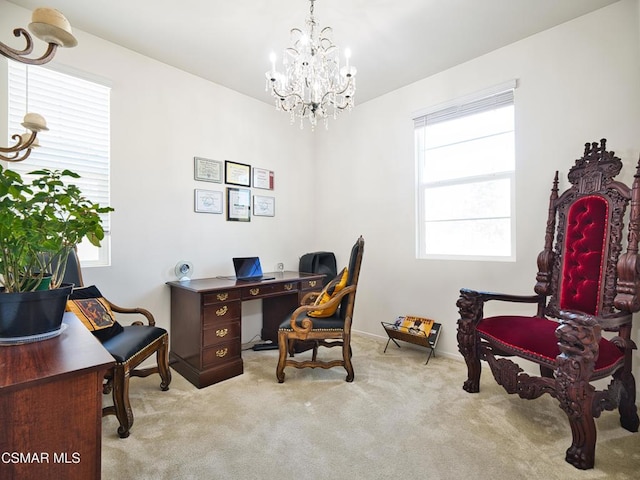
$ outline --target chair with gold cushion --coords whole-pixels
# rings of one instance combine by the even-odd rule
[[[457,304],[460,313],[457,336],[459,349],[467,364],[468,376],[462,387],[468,392],[479,392],[481,360],[487,362],[496,381],[509,393],[515,393],[525,399],[535,399],[546,393],[557,399],[568,417],[573,437],[572,443],[566,452],[566,461],[580,469],[593,468],[595,459],[596,432],[595,419],[602,411],[618,408],[622,427],[636,433],[640,424],[635,403],[636,389],[632,369],[632,351],[637,347],[631,338],[632,314],[640,310],[638,242],[640,235],[640,164],[631,188],[613,178],[622,170],[622,161],[606,148],[606,140],[586,145],[583,155],[568,172],[571,187],[558,196],[558,175],[556,171],[551,195],[543,250],[537,257],[538,271],[533,295],[522,296],[462,289]],[[518,313],[484,317],[484,306],[489,301],[528,303],[538,306],[535,315],[529,316]],[[531,376],[507,356],[525,359],[539,365],[541,376]],[[630,203],[626,249],[623,254],[625,214]],[[607,378],[611,380],[606,388],[598,391],[592,381]]]
[[[279,325],[278,336],[279,356],[276,373],[279,384],[285,381],[284,369],[289,366],[297,368],[322,368],[326,369],[342,365],[347,372],[346,382],[353,382],[354,372],[351,360],[352,353],[350,344],[352,323],[357,287],[364,247],[364,240],[361,236],[353,246],[348,266],[340,272],[336,278],[328,283],[322,292],[312,292],[303,297],[301,305]],[[313,346],[312,359],[299,361],[286,356],[294,357],[294,346],[295,342],[310,342]],[[341,346],[341,359],[322,361],[317,359],[319,345],[327,348]]]
[[[122,439],[128,437],[134,421],[134,417],[129,398],[129,377],[144,377],[158,372],[161,378],[160,388],[164,391],[168,390],[171,379],[171,374],[168,361],[168,334],[165,329],[155,326],[154,316],[147,310],[142,308],[122,308],[105,299],[95,286],[84,286],[79,262],[75,250],[71,250],[69,257],[64,278],[64,283],[72,283],[76,286],[69,297],[68,309],[74,312],[101,342],[103,346],[116,360],[115,366],[106,373],[103,388],[105,394],[112,393],[113,405],[103,408],[103,416],[115,415],[119,421],[118,434]],[[146,324],[138,319],[128,326],[122,326],[116,321],[113,312],[120,314],[135,314],[145,316]],[[135,368],[155,353],[157,365],[142,369]]]

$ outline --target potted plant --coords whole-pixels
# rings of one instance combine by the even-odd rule
[[[114,210],[109,207],[103,207],[87,199],[75,184],[65,183],[65,179],[79,178],[77,174],[68,170],[61,171],[44,169],[31,172],[36,177],[27,184],[17,172],[4,168],[0,164],[0,339],[42,336],[59,332],[67,299],[72,285],[61,285],[67,260],[70,250],[85,238],[98,247],[104,235],[100,214]]]

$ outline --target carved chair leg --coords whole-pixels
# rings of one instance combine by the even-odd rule
[[[104,382],[103,385],[103,394],[109,394],[112,392],[113,384],[113,369],[111,369],[105,376]]]
[[[163,342],[161,348],[157,352],[157,358],[158,372],[161,378],[161,382],[160,387],[162,391],[167,391],[171,382],[171,372],[169,367],[168,354],[168,350],[169,346],[168,341],[168,335],[164,335]]]
[[[467,366],[468,373],[468,377],[463,385],[463,389],[470,393],[475,393],[479,392],[479,388],[481,371],[481,364],[478,346],[479,341],[475,327],[471,320],[460,319],[458,322],[458,331],[457,335],[459,351],[463,356]]]
[[[278,335],[279,355],[277,367],[276,372],[276,376],[279,383],[283,383],[285,378],[284,370],[287,357],[288,349],[292,348],[293,344],[293,340],[290,341],[287,339],[286,332],[279,332]]]
[[[344,363],[345,368],[347,372],[346,381],[349,382],[353,382],[354,378],[354,372],[353,367],[351,359],[350,334],[345,334],[343,340],[342,351]]]
[[[618,375],[623,388],[618,408],[620,416],[620,422],[622,427],[631,432],[637,432],[640,424],[640,420],[638,416],[635,400],[636,400],[636,386],[633,374],[629,372],[620,371],[615,373],[613,378],[618,379]]]
[[[566,452],[566,461],[579,469],[593,469],[595,456],[596,434],[595,422],[589,407],[588,411],[584,412],[580,415],[569,415],[569,420],[571,427],[573,439],[572,444]]]
[[[113,399],[116,416],[120,424],[118,431],[119,438],[127,438],[130,433],[130,429],[134,422],[134,418],[129,399],[129,381],[130,377],[128,365],[118,365],[114,368],[113,389]]]
[[[315,341],[313,345],[312,360],[313,361],[315,362],[317,359],[317,355],[318,351],[319,343],[318,341]]]
[[[288,352],[290,357],[294,357],[295,353],[295,339],[289,339],[288,341],[287,339],[288,345]]]

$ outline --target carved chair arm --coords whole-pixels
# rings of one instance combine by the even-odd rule
[[[309,292],[304,295],[301,300],[300,304],[303,305],[309,305],[313,304],[320,295],[323,292],[319,291],[315,291],[313,292]]]
[[[638,254],[633,252],[626,252],[620,256],[617,265],[618,280],[616,286],[617,292],[614,300],[614,304],[617,309],[628,312],[636,312],[640,310],[640,260]]]
[[[308,334],[313,328],[313,320],[309,317],[304,318],[298,326],[298,317],[305,315],[309,312],[314,311],[319,311],[337,308],[344,297],[356,291],[356,285],[351,285],[342,289],[327,302],[321,305],[300,305],[292,314],[290,322],[291,327],[297,334],[304,335]]]
[[[478,291],[467,289],[461,289],[457,305],[462,318],[473,319],[475,323],[479,322],[483,317],[483,312],[484,304],[489,301],[502,301],[514,303],[526,303],[537,304],[537,316],[543,316],[546,302],[546,296],[541,294],[535,295],[517,295],[482,291]]]
[[[152,314],[147,310],[139,307],[133,308],[126,308],[118,306],[107,300],[112,311],[119,313],[128,314],[140,314],[146,317],[148,325],[155,326],[155,320]],[[133,322],[132,321],[132,325],[144,325],[143,321],[137,320]]]

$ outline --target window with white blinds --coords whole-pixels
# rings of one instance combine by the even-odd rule
[[[415,152],[417,167],[417,258],[433,258],[507,260],[515,260],[515,200],[514,189],[515,167],[514,94],[515,80],[484,92],[437,107],[415,116]]]
[[[40,66],[31,66],[8,61],[9,135],[26,132],[21,125],[26,112],[36,112],[45,118],[49,130],[38,133],[39,147],[33,149],[31,154],[26,160],[9,164],[9,168],[16,170],[29,182],[29,172],[41,168],[60,170],[69,169],[81,176],[73,181],[88,199],[108,207],[110,199],[109,173],[110,169],[110,88],[103,84]],[[82,266],[109,265],[110,214],[102,214],[102,221],[106,234],[101,247],[97,248],[85,241],[78,248]]]

